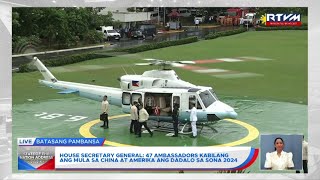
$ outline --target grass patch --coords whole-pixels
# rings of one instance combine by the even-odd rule
[[[208,68],[216,68],[244,72],[261,74],[264,76],[233,79],[222,79],[211,76],[207,74],[201,74],[178,68],[174,68],[181,79],[199,85],[214,87],[219,97],[228,96],[234,96],[246,98],[282,101],[307,104],[307,66],[308,62],[307,51],[307,31],[291,31],[280,30],[278,31],[264,31],[258,32],[252,31],[245,33],[220,38],[212,40],[200,41],[195,43],[164,48],[133,54],[129,56],[125,55],[116,57],[105,58],[101,58],[69,65],[50,69],[57,79],[76,82],[108,86],[119,87],[118,77],[125,74],[120,65],[126,66],[127,73],[134,74],[132,69],[128,66],[138,62],[146,62],[141,60],[143,58],[152,58],[168,60],[192,60],[226,58],[249,56],[260,57],[274,59],[269,61],[254,61],[230,62],[196,65]],[[36,79],[42,79],[41,74],[37,72],[19,74],[13,73],[13,104],[17,104],[27,102],[27,99],[44,100],[48,99],[73,97],[75,95],[60,95],[56,94],[57,91],[39,85]],[[134,66],[134,70],[138,75],[155,67],[139,66]],[[85,68],[94,65],[102,68],[96,69]],[[57,71],[60,68],[66,69],[66,71]],[[74,69],[74,71],[67,71],[68,69]]]

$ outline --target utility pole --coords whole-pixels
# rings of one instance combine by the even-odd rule
[[[166,14],[165,13],[166,11],[164,6],[164,13],[163,11],[164,15],[164,16],[163,20],[164,18],[163,22],[164,24],[162,25],[166,26],[165,18]]]
[[[160,7],[158,7],[158,26],[160,23]]]

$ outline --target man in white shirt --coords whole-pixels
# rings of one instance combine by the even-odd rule
[[[197,109],[195,108],[195,104],[190,105],[192,106],[191,112],[190,115],[190,120],[192,128],[192,132],[194,134],[190,137],[195,138],[196,138],[197,134],[197,129],[196,125],[197,119]]]
[[[130,132],[131,133],[135,133],[137,136],[138,130],[137,132],[138,115],[138,111],[137,107],[138,103],[137,101],[134,101],[132,106],[131,107],[131,113],[130,111],[131,117]]]
[[[153,136],[153,132],[151,132],[151,131],[147,125],[147,121],[149,117],[149,115],[147,111],[141,106],[138,108],[140,109],[139,112],[139,129],[138,136],[136,137],[141,137],[141,129],[143,125],[145,128],[149,133],[151,137]]]
[[[199,20],[197,19],[195,19],[195,25],[197,29],[199,25]]]
[[[102,100],[101,105],[102,114],[101,112],[100,117],[104,117],[102,118],[103,119],[99,118],[104,122],[102,126],[99,127],[104,127],[104,129],[109,128],[108,123],[108,116],[109,108],[109,104],[107,100],[107,96],[106,94],[103,98],[103,102]]]

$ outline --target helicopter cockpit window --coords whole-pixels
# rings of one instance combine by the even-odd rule
[[[194,103],[197,109],[202,109],[201,105],[200,104],[199,99],[198,101],[195,95],[190,95],[189,98],[189,109],[192,109],[192,106]]]
[[[126,92],[123,92],[122,97],[122,104],[125,105],[130,105],[131,96],[130,93]]]
[[[218,100],[218,98],[215,92],[211,89],[209,89],[209,90],[216,100]]]
[[[205,91],[200,93],[199,95],[203,103],[206,108],[216,101],[216,100],[212,94],[207,90]]]

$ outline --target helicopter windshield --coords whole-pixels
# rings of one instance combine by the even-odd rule
[[[199,94],[199,95],[203,103],[206,108],[216,101],[216,98],[212,95],[214,94],[212,94],[207,90],[202,92]]]
[[[218,100],[218,98],[215,92],[211,89],[209,89],[209,90],[216,100]]]

